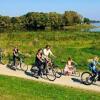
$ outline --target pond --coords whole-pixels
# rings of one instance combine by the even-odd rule
[[[90,23],[95,26],[96,26],[96,28],[92,28],[87,31],[94,32],[100,32],[100,23]]]

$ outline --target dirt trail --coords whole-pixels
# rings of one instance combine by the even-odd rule
[[[62,76],[61,78],[57,78],[56,80],[52,82],[53,81],[49,81],[45,79],[40,78],[38,79],[35,78],[27,75],[22,71],[19,70],[15,71],[10,69],[5,66],[7,65],[0,65],[0,74],[3,75],[14,76],[27,79],[39,81],[44,82],[55,84],[66,86],[74,87],[82,89],[96,91],[100,92],[100,82],[96,82],[95,84],[89,86],[85,85],[80,82],[80,77],[70,76]]]

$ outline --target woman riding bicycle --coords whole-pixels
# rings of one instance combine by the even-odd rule
[[[38,76],[42,75],[41,74],[42,68],[43,66],[43,70],[45,66],[45,62],[43,60],[43,54],[42,49],[39,49],[36,55],[35,62],[36,67],[37,66],[39,70],[38,71]]]
[[[2,49],[0,47],[0,64],[4,64],[2,62]]]
[[[20,61],[19,52],[19,50],[16,46],[13,50],[13,63],[15,67],[16,63],[16,60]]]

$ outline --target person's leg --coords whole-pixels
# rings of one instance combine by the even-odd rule
[[[41,66],[37,66],[39,70],[38,71],[38,76],[42,75],[41,74]]]
[[[0,55],[0,63],[2,63],[2,57]]]
[[[13,57],[13,65],[15,66],[16,61],[16,57],[14,55]]]
[[[20,68],[22,63],[22,62],[20,57],[16,57],[16,60],[18,60],[20,65]]]
[[[44,71],[46,68],[46,62],[42,62],[43,68]]]
[[[64,71],[64,75],[67,76],[68,75],[68,71]]]
[[[92,74],[92,80],[94,80],[97,75],[97,72],[93,70],[92,71],[93,76]]]
[[[41,74],[42,68],[41,70],[42,64],[42,63],[43,62],[40,61],[36,62],[36,63],[39,70],[38,71],[38,76],[42,75]]]
[[[98,71],[98,81],[100,81],[100,71]]]
[[[72,67],[69,67],[68,70],[68,74],[71,75],[72,75],[73,70]]]
[[[2,56],[0,56],[0,64],[4,65],[4,63],[2,61]]]

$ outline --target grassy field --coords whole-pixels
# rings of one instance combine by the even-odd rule
[[[74,88],[66,87],[55,85],[48,84],[34,81],[22,79],[14,77],[12,77],[4,76],[0,75],[0,100],[99,100],[100,98],[100,93],[93,92],[91,91],[87,91],[79,89]]]
[[[57,57],[54,61],[62,67],[64,67],[64,64],[61,63],[61,60],[66,60],[70,56],[79,64],[78,68],[81,69],[86,69],[87,67],[87,59],[88,59],[95,56],[96,55],[100,56],[100,33],[83,32],[77,31],[56,31],[46,32],[38,31],[36,32],[21,32],[5,33],[1,33],[0,36],[0,46],[3,50],[4,58],[4,62],[7,62],[7,57],[9,54],[12,55],[12,51],[15,46],[18,46],[21,52],[27,55],[28,59],[27,57],[26,61],[28,64],[32,64],[34,61],[35,55],[38,49],[41,48],[45,47],[46,44],[50,44],[52,48],[52,50],[56,57]]]

